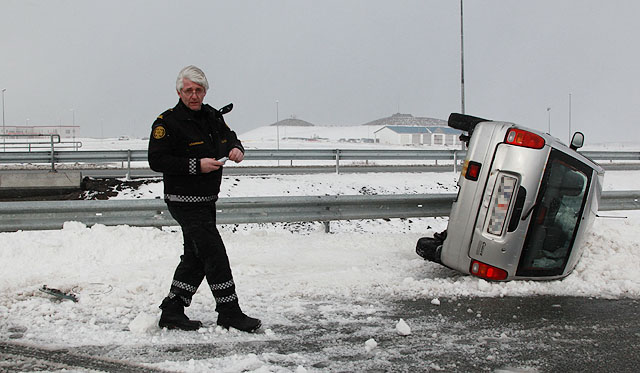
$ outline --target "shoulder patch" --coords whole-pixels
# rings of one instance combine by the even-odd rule
[[[165,128],[161,125],[159,125],[155,127],[153,131],[153,138],[157,140],[162,139],[166,134]]]

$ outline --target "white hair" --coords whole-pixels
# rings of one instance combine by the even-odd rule
[[[190,65],[183,68],[179,73],[176,82],[176,87],[177,91],[181,91],[184,85],[183,80],[185,78],[191,81],[204,87],[205,91],[209,91],[209,85],[206,77],[203,71],[194,65]]]

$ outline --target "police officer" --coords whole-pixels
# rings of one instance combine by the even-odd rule
[[[244,159],[244,148],[234,132],[226,124],[220,112],[203,102],[209,87],[205,74],[196,66],[187,66],[180,71],[176,83],[176,89],[180,100],[175,107],[166,111],[154,121],[149,142],[148,158],[151,169],[163,173],[165,201],[172,216],[181,225],[184,242],[184,252],[174,274],[169,293],[160,306],[162,310],[159,326],[171,329],[196,330],[202,326],[201,321],[191,320],[184,314],[184,307],[190,305],[192,297],[205,277],[214,297],[218,314],[217,324],[225,328],[231,327],[248,332],[255,332],[261,325],[261,321],[244,314],[240,308],[231,270],[225,247],[216,226],[216,212],[215,203],[218,197],[222,176],[223,156],[237,163]]]

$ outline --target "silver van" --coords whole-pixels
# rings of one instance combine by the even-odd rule
[[[465,132],[462,136],[467,145],[467,154],[458,183],[458,193],[451,210],[447,230],[432,237],[423,237],[417,242],[416,252],[422,257],[456,270],[490,280],[497,281],[519,279],[550,280],[565,277],[574,269],[582,253],[584,239],[596,216],[602,189],[604,169],[576,151],[584,142],[583,133],[576,132],[569,147],[550,135],[510,123],[494,121],[455,113],[449,117],[448,125]]]

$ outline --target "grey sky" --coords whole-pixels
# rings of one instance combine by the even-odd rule
[[[74,113],[81,136],[147,136],[154,117],[177,102],[175,78],[181,67],[194,63],[206,72],[212,87],[204,101],[218,107],[233,101],[235,108],[227,117],[230,126],[240,133],[276,121],[276,99],[280,120],[293,115],[316,124],[362,124],[397,112],[446,119],[450,112],[460,112],[460,2],[456,0],[383,0],[143,1],[34,1],[0,0],[0,89],[5,88],[6,125],[71,124]],[[468,114],[515,122],[546,131],[550,106],[552,133],[567,141],[570,93],[572,129],[585,131],[587,142],[639,140],[640,96],[638,49],[640,1],[551,0],[529,1],[499,0],[465,0],[464,5],[466,108]]]

